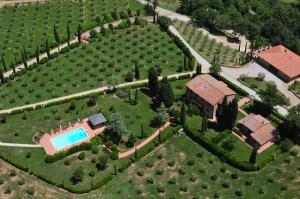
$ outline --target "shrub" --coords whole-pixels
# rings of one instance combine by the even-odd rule
[[[83,160],[85,159],[85,154],[86,153],[82,152],[78,155],[78,159]]]
[[[194,164],[194,160],[188,160],[187,164],[190,166],[193,166]]]
[[[238,179],[239,177],[237,173],[233,173],[231,176],[232,179]]]
[[[168,182],[170,184],[175,185],[176,184],[176,180],[173,176],[173,178],[170,178]]]
[[[264,194],[264,191],[261,187],[258,191],[259,194]]]
[[[181,185],[179,189],[181,190],[179,191],[186,192],[187,192],[188,189],[186,185]]]
[[[229,139],[225,141],[221,144],[222,147],[228,151],[233,151],[235,148],[233,142],[233,140],[231,139]]]
[[[167,166],[173,167],[175,165],[175,161],[173,160],[171,162],[170,160],[167,164],[169,165]]]
[[[158,156],[158,159],[162,159],[163,157],[163,155],[162,154],[158,154],[157,158]]]
[[[30,159],[31,158],[31,154],[32,153],[28,152],[27,151],[26,158]]]
[[[66,160],[64,163],[64,165],[68,166],[69,164],[70,166],[70,160]]]
[[[180,175],[185,175],[186,173],[184,169],[180,168],[178,171]]]
[[[149,160],[149,161],[146,162],[146,166],[149,168],[153,167],[153,162]]]
[[[192,176],[188,179],[192,182],[194,182],[198,179],[197,178],[196,176]]]
[[[251,179],[249,179],[245,181],[245,185],[250,186],[253,184],[253,180]]]
[[[282,185],[280,189],[280,190],[285,191],[288,189],[287,185]]]
[[[144,172],[142,171],[138,171],[137,174],[139,176],[143,176],[144,174]]]
[[[99,152],[99,147],[97,146],[93,146],[92,149],[92,153],[94,154],[98,154]]]
[[[139,194],[139,195],[143,193],[142,189],[137,189],[137,194]]]
[[[241,190],[237,190],[236,192],[235,190],[235,194],[239,197],[243,196],[243,192]]]
[[[18,186],[19,184],[20,186],[25,184],[25,180],[24,179],[20,179],[18,182]]]
[[[230,188],[230,183],[228,182],[224,182],[222,185],[222,187],[227,189]]]
[[[35,191],[34,188],[30,187],[31,188],[26,189],[26,193],[28,193],[30,195],[34,195]]]
[[[4,184],[4,181],[1,177],[0,181],[0,185]]]
[[[90,177],[94,177],[95,175],[95,171],[90,171],[89,174]]]
[[[12,191],[11,187],[6,187],[4,193],[6,194],[10,194]]]
[[[157,188],[157,191],[160,193],[164,193],[165,191],[163,186],[161,185],[160,184]]]
[[[156,174],[160,176],[161,175],[163,175],[164,171],[163,169],[158,169],[156,172]]]
[[[215,193],[214,196],[214,198],[218,199],[219,197],[220,199],[220,194],[219,193]]]
[[[9,175],[12,177],[16,176],[17,174],[16,170],[13,169],[11,170]]]
[[[150,176],[148,179],[147,177],[147,183],[149,184],[153,184],[153,180]]]
[[[218,177],[216,174],[214,174],[211,176],[211,180],[216,181]]]

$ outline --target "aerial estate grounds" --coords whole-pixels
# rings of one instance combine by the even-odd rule
[[[287,105],[288,101],[272,83],[265,81],[262,72],[256,77],[241,76],[239,80],[222,71],[220,66],[229,66],[235,70],[253,58],[246,53],[247,48],[258,48],[261,41],[255,41],[247,34],[245,51],[222,36],[210,34],[207,30],[221,29],[214,22],[209,24],[201,16],[215,6],[212,2],[197,0],[153,0],[147,1],[125,0],[63,0],[48,0],[31,3],[18,3],[0,8],[0,187],[0,198],[170,198],[212,198],[216,199],[243,198],[285,198],[289,199],[300,198],[300,149],[298,144],[300,139],[300,106],[278,109],[276,105]],[[247,3],[240,0],[241,5],[248,5],[252,12],[260,16],[257,2]],[[182,22],[189,18],[173,11],[184,12],[193,11],[195,4],[198,12],[189,13],[191,22]],[[215,8],[216,21],[220,22],[220,8]],[[238,14],[242,9],[226,1]],[[225,23],[223,28],[238,30]],[[249,22],[248,15],[238,22]],[[297,82],[290,87],[297,91]],[[240,33],[249,33],[248,28]],[[247,27],[253,29],[254,22]],[[158,5],[170,10],[162,10]],[[206,25],[216,26],[207,29]],[[267,41],[265,35],[260,39]],[[188,42],[195,51],[191,51]]]
[[[60,43],[66,42],[68,38],[72,39],[77,32],[78,24],[81,24],[83,30],[87,30],[105,23],[113,21],[117,19],[135,15],[138,10],[142,11],[142,6],[134,0],[119,0],[121,1],[108,0],[68,1],[63,1],[53,0],[55,1],[38,2],[34,2],[26,4],[17,4],[14,6],[5,6],[1,8],[0,15],[1,22],[0,25],[0,49],[2,57],[6,63],[7,70],[11,64],[13,64],[22,62],[21,52],[24,50],[27,52],[27,56],[32,57],[34,56],[38,45],[40,52],[46,52],[46,39],[48,39],[49,45],[53,47]],[[54,26],[55,26],[59,35],[59,43],[54,36]],[[111,12],[114,11],[115,18],[112,17]],[[68,34],[67,27],[69,23],[69,32]]]
[[[59,54],[57,58],[51,59],[46,63],[38,65],[33,69],[25,70],[11,81],[0,86],[0,109],[33,103],[74,93],[104,86],[109,84],[114,85],[127,81],[132,81],[136,79],[134,72],[137,64],[140,72],[138,79],[145,79],[147,76],[147,72],[150,66],[157,68],[160,73],[165,75],[172,74],[182,70],[183,60],[183,53],[175,44],[168,34],[161,31],[157,25],[149,24],[144,26],[135,26],[125,29],[117,29],[112,32],[107,30],[105,35],[99,34],[88,44],[83,44],[67,52]]]

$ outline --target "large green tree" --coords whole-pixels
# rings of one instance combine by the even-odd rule
[[[280,93],[277,89],[276,85],[272,83],[268,84],[267,84],[266,88],[262,90],[258,90],[260,91],[258,93],[263,103],[267,108],[267,109],[271,110],[274,106],[279,105],[287,105],[288,103],[288,99]]]
[[[112,113],[110,118],[108,127],[107,128],[107,132],[108,132],[110,137],[114,143],[119,143],[123,135],[125,135],[129,134],[129,131],[126,126],[123,120],[122,119],[121,115],[117,113]]]
[[[288,121],[287,127],[289,132],[292,137],[298,139],[296,140],[300,140],[300,105],[299,105],[292,107],[289,112],[287,117]]]
[[[174,95],[173,90],[168,81],[167,77],[163,77],[159,85],[159,95],[158,97],[161,102],[163,102],[166,107],[169,107],[173,105],[174,99]]]
[[[230,102],[229,103],[226,96],[223,101],[218,107],[217,111],[216,112],[217,122],[219,126],[225,129],[230,129],[234,126],[237,119],[238,111],[238,99],[236,98],[234,99]]]

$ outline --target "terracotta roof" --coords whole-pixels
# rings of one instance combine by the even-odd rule
[[[202,74],[204,75],[199,75],[194,78],[186,84],[187,87],[203,99],[209,103],[209,104],[214,105],[218,103],[222,100],[223,100],[225,96],[231,95],[235,95],[236,93],[227,86],[224,82],[220,81],[219,81],[210,75],[208,74]]]
[[[247,116],[239,121],[239,124],[241,124],[248,128],[252,133],[249,135],[260,144],[262,145],[264,144],[273,138],[276,134],[275,127],[266,119],[260,115],[256,115],[252,113]]]
[[[254,54],[270,64],[277,69],[286,75],[290,78],[293,78],[299,75],[300,75],[300,56],[291,51],[285,47],[281,45],[277,45],[279,46],[272,47],[268,47],[261,50],[257,50]]]

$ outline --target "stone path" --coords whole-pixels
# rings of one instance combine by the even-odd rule
[[[124,158],[135,153],[135,151],[139,150],[140,149],[146,145],[154,139],[168,127],[170,126],[170,122],[165,123],[161,128],[160,128],[154,132],[151,136],[146,139],[141,143],[136,146],[125,152],[120,153],[118,154],[119,156],[117,157],[122,158]]]
[[[69,99],[71,99],[75,97],[79,97],[86,96],[90,94],[102,92],[107,91],[112,89],[112,87],[110,84],[109,86],[105,86],[94,89],[81,92],[65,96],[51,99],[44,101],[31,104],[17,107],[12,108],[3,110],[0,110],[0,114],[6,113],[10,113],[17,110],[20,110],[28,108],[34,108],[38,106],[44,106],[50,103],[58,102],[63,101]],[[148,82],[148,79],[143,79],[145,80],[142,80],[131,82],[122,83],[115,86],[117,88],[122,88]],[[172,78],[176,77],[177,78],[181,76],[190,75],[191,77],[194,73],[194,71],[190,71],[190,72],[179,73],[167,76],[167,78]],[[162,77],[159,77],[159,79],[162,79]]]
[[[42,148],[42,145],[38,144],[26,144],[10,143],[6,143],[0,142],[0,146],[11,147],[18,147],[33,148]]]

